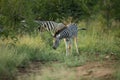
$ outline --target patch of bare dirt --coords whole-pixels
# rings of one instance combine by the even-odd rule
[[[81,76],[85,78],[97,78],[101,79],[102,78],[106,80],[107,80],[112,77],[112,75],[115,71],[114,66],[113,68],[114,62],[110,61],[104,61],[102,62],[89,62],[82,66],[76,68],[76,70],[77,74],[76,72],[77,77],[80,77]]]
[[[22,75],[24,74],[37,73],[41,70],[41,67],[42,63],[38,61],[34,61],[34,62],[29,63],[27,67],[18,67],[17,75],[21,76]]]

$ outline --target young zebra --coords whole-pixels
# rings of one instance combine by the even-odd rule
[[[54,40],[55,40],[53,44],[53,49],[56,49],[59,45],[60,40],[65,39],[66,45],[66,56],[70,53],[70,49],[72,54],[72,39],[74,39],[75,46],[76,48],[76,52],[79,53],[77,43],[77,34],[78,32],[77,25],[73,23],[71,24],[69,24],[68,27],[65,28],[60,30],[61,31],[56,32],[54,36]],[[85,30],[85,28],[80,29],[83,30]]]
[[[53,21],[45,21],[35,20],[33,21],[39,25],[38,28],[40,32],[48,31],[51,32],[52,35],[56,32],[60,30],[66,26],[62,23],[58,23]],[[24,20],[20,22],[24,23],[27,21]],[[27,26],[25,23],[24,26]]]

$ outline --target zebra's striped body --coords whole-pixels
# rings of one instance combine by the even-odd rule
[[[74,24],[71,25],[67,27],[69,28],[66,28],[59,33],[57,33],[55,35],[57,38],[58,34],[60,35],[59,38],[59,39],[68,38],[72,38],[76,36],[77,36],[77,31],[78,33],[77,28],[77,26]]]
[[[61,39],[65,39],[66,43],[66,54],[67,56],[70,51],[70,48],[72,53],[72,48],[71,50],[72,46],[72,39],[74,39],[77,53],[80,53],[78,52],[77,41],[77,31],[78,33],[77,25],[75,24],[69,24],[68,27],[56,33],[54,37],[55,38],[55,42],[53,44],[53,48],[56,49],[59,45],[59,43]]]
[[[36,22],[34,23],[38,24],[38,28],[40,32],[42,32],[46,31],[51,32],[52,35],[56,32],[64,28],[66,26],[62,23],[58,23],[53,21],[45,21],[35,20],[32,22]],[[22,22],[25,27],[27,26],[29,25],[27,25],[25,20],[20,21]]]
[[[52,32],[52,34],[60,30],[66,26],[62,23],[58,23],[53,21],[40,21],[36,20],[34,21],[40,25],[38,28],[40,32],[47,31]]]

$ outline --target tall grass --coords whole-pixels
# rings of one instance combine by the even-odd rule
[[[119,53],[119,46],[115,43],[119,42],[120,39],[119,38],[117,42],[115,35],[113,34],[117,32],[113,30],[109,30],[109,28],[105,33],[103,27],[105,27],[101,25],[101,23],[94,24],[96,23],[94,22],[95,23],[91,23],[87,29],[86,31],[79,31],[79,41],[78,39],[79,43],[79,49],[80,47],[82,51],[86,51],[92,53],[97,53],[95,52],[102,53]],[[82,24],[82,21],[79,26],[82,27],[86,25]]]
[[[0,79],[4,80],[5,79],[9,78],[11,80],[14,78],[17,67],[23,63],[21,62],[24,62],[27,58],[26,54],[17,54],[19,53],[15,50],[17,49],[12,48],[5,46],[7,47],[0,47]]]
[[[9,80],[13,80],[17,69],[17,67],[26,67],[30,61],[39,61],[44,62],[57,61],[66,65],[70,67],[74,66],[78,66],[84,64],[86,61],[91,59],[95,57],[91,56],[94,54],[98,54],[102,55],[112,53],[119,55],[118,57],[120,57],[120,55],[117,53],[120,53],[119,46],[119,45],[115,43],[119,43],[120,39],[115,37],[114,32],[110,31],[108,33],[104,33],[100,23],[97,24],[93,23],[92,22],[88,29],[85,31],[79,31],[78,38],[78,45],[80,53],[79,57],[76,53],[74,49],[72,54],[69,56],[65,56],[65,46],[63,41],[61,41],[60,45],[57,50],[53,50],[52,47],[52,37],[48,35],[44,34],[43,38],[39,36],[41,35],[33,36],[25,35],[22,37],[18,38],[18,42],[16,43],[14,43],[10,40],[8,40],[4,41],[0,40],[0,79],[5,80],[3,79],[9,78]],[[84,23],[80,22],[79,27],[81,27],[85,26]],[[48,80],[47,78],[46,80]],[[97,26],[99,27],[96,27]]]

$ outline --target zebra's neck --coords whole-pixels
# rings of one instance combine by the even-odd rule
[[[61,34],[59,33],[68,27],[65,27],[63,28],[62,29],[57,31],[56,33],[55,31],[54,37],[55,37],[59,34]]]
[[[70,36],[69,30],[67,28],[65,29],[58,34],[57,33],[57,38],[61,39],[60,40],[64,38],[69,38]],[[58,35],[59,35],[59,36],[58,37]]]

